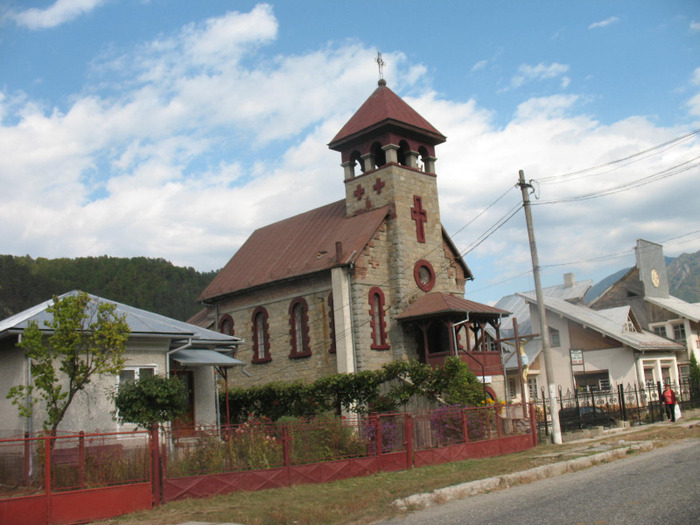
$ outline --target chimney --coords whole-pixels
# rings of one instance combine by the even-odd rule
[[[574,273],[568,273],[564,274],[564,284],[566,288],[568,288],[573,287],[576,283]]]
[[[341,241],[337,241],[335,244],[336,254],[336,261],[338,264],[342,263],[342,260],[343,246]]]

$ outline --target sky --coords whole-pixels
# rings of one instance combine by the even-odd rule
[[[476,278],[467,284],[466,298],[491,305],[504,295],[534,289],[531,258],[518,178],[520,169],[532,186],[532,213],[543,286],[562,284],[565,272],[595,282],[620,269],[633,266],[637,238],[662,244],[667,257],[700,250],[700,5],[696,0],[534,1],[297,0],[276,2],[163,0],[0,0],[0,254],[49,258],[99,256],[161,258],[202,271],[221,269],[254,229],[344,198],[340,156],[326,145],[378,85],[377,51],[382,52],[386,84],[448,138],[436,148],[441,221]]]

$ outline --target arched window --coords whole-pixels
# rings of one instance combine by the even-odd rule
[[[386,154],[382,147],[382,145],[378,142],[374,142],[371,147],[371,152],[375,167],[377,168],[381,167],[386,164]]]
[[[333,293],[331,292],[328,298],[329,323],[330,327],[330,342],[329,353],[334,354],[336,353],[335,323],[334,316],[334,310]]]
[[[223,334],[232,336],[235,335],[234,322],[232,318],[229,314],[225,314],[220,317],[219,323],[219,332]]]
[[[268,313],[263,307],[259,307],[254,310],[252,317],[253,337],[252,336],[253,346],[253,363],[263,363],[271,361],[269,338]]]
[[[404,166],[408,166],[408,155],[410,148],[406,140],[401,140],[399,143],[399,149],[397,153],[398,161],[400,165]]]
[[[381,289],[377,287],[372,287],[369,293],[370,317],[371,335],[372,341],[371,348],[374,350],[389,350],[391,346],[387,343],[386,332],[385,311],[384,313],[385,303],[384,295]]]
[[[419,151],[420,163],[418,167],[423,171],[428,171],[427,169],[429,153],[427,149],[423,146],[421,146],[420,148],[419,146]]]
[[[291,344],[291,351],[289,357],[292,358],[307,357],[311,355],[311,351],[309,341],[308,316],[308,303],[302,298],[295,298],[291,303],[289,309],[290,334]]]
[[[353,169],[353,173],[357,173],[355,170],[355,165],[358,165],[360,173],[364,172],[365,168],[363,160],[362,160],[360,152],[356,150],[351,153],[350,159],[352,163]]]

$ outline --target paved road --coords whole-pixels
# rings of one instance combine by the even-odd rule
[[[492,525],[516,524],[521,525],[567,524],[578,525],[644,525],[649,524],[672,525],[700,524],[700,440],[687,440],[680,443],[592,468],[504,490],[451,502],[385,522],[387,524],[455,525],[459,524]]]

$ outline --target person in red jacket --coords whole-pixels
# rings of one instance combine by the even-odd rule
[[[664,403],[667,417],[671,422],[675,422],[675,407],[677,400],[675,392],[671,388],[670,384],[666,384],[665,389],[662,394],[662,399]]]

